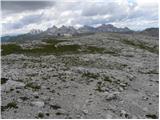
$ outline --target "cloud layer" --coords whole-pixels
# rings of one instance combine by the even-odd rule
[[[106,24],[110,23],[118,27],[124,27],[126,26],[134,30],[139,30],[144,29],[148,27],[158,27],[158,0],[144,0],[146,1],[138,0],[101,0],[68,0],[65,2],[62,0],[57,1],[2,1],[2,35],[9,34],[16,34],[29,32],[33,28],[44,30],[55,25],[59,27],[63,25],[79,27],[85,25],[97,26],[101,24]]]

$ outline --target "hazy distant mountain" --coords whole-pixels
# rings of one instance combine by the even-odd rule
[[[159,28],[148,28],[144,30],[139,33],[152,36],[159,36]]]
[[[55,26],[52,27],[47,29],[45,32],[47,35],[55,35],[55,32],[59,29]]]
[[[1,42],[3,39],[3,41],[7,41],[12,37],[10,36],[2,36],[1,38]]]
[[[62,36],[66,34],[77,35],[75,34],[88,33],[104,32],[129,32],[133,31],[126,27],[124,28],[118,28],[110,24],[107,25],[103,24],[101,26],[97,27],[93,27],[85,25],[82,27],[78,29],[73,28],[75,27],[69,26],[64,26],[64,25],[59,28],[58,28],[55,26],[52,27],[47,29],[46,31],[42,32],[38,30],[32,30],[32,33],[37,34],[42,33],[43,35],[56,36]]]
[[[63,25],[62,27],[58,28],[55,26],[53,26],[44,31],[36,29],[31,30],[29,33],[15,36],[7,36],[1,37],[2,42],[5,41],[16,41],[33,40],[38,40],[42,39],[46,37],[51,37],[64,36],[77,35],[86,34],[104,32],[109,32],[126,33],[130,33],[135,32],[126,27],[122,28],[118,28],[114,26],[111,24],[103,24],[97,27],[93,27],[89,26],[86,25],[78,29],[73,28],[75,27],[69,26],[65,26]],[[157,36],[159,33],[159,29],[157,28],[149,28],[142,31],[137,33],[140,33],[155,36]]]
[[[91,33],[96,32],[96,28],[89,26],[86,25],[78,29],[78,33]]]
[[[70,26],[65,26],[63,25],[62,27],[58,28],[55,26],[52,27],[47,29],[47,30],[43,32],[44,35],[55,36],[61,36],[65,34],[72,34],[72,35],[77,33],[77,31],[74,27]]]
[[[110,24],[107,25],[103,24],[95,29],[97,30],[95,31],[100,32],[117,32],[117,28]]]
[[[37,29],[33,29],[28,33],[33,35],[42,33],[44,31]]]
[[[104,25],[106,24],[103,24],[95,29],[97,30],[95,31],[100,32],[129,32],[133,31],[128,28],[127,27],[123,28],[118,28],[110,24]]]
[[[73,27],[71,26],[67,27],[63,25],[63,26],[59,28],[57,32],[62,35],[65,34],[76,34],[77,32],[77,30]]]

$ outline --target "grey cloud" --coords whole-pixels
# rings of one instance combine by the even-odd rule
[[[26,16],[19,20],[13,23],[1,24],[6,27],[4,28],[7,29],[19,29],[24,27],[30,24],[32,24],[36,23],[37,24],[43,21],[44,19],[43,18],[43,14],[39,14],[37,15],[32,15]]]
[[[115,2],[112,2],[108,3],[102,3],[91,5],[90,6],[85,8],[84,10],[83,8],[82,15],[83,16],[90,18],[94,16],[100,15],[99,16],[109,15],[110,17],[106,19],[102,20],[104,19],[98,20],[97,18],[97,21],[93,20],[94,24],[96,22],[100,24],[101,21],[104,21],[102,22],[106,21],[106,23],[115,21],[119,21],[125,19],[129,18],[128,17],[128,11],[127,13],[126,8],[124,8],[125,7],[120,5]],[[133,8],[133,6],[124,6],[126,7],[128,7],[129,10],[132,10]]]
[[[1,1],[1,3],[2,13],[5,14],[18,13],[26,11],[32,11],[42,9],[53,6],[55,3],[54,1]]]
[[[52,25],[59,25],[57,26],[64,25],[88,25],[95,26],[99,24],[102,24],[113,23],[117,25],[131,26],[136,27],[136,23],[139,28],[139,23],[141,23],[143,27],[152,26],[142,23],[145,21],[157,21],[157,22],[151,23],[153,22],[147,22],[155,26],[157,23],[157,27],[158,25],[158,4],[156,7],[155,3],[153,6],[147,5],[149,6],[139,6],[135,3],[131,5],[126,3],[124,4],[120,4],[116,2],[101,2],[97,3],[85,2],[56,2],[51,3],[48,1],[34,2],[36,1],[32,1],[28,2],[15,2],[13,5],[13,2],[9,3],[8,2],[6,6],[3,2],[2,5],[2,9],[6,11],[7,11],[7,9],[13,13],[18,13],[18,15],[21,15],[20,11],[26,11],[30,10],[30,14],[25,16],[22,18],[18,20],[16,19],[11,22],[7,21],[2,24],[2,27],[9,31],[11,29],[20,29],[26,27],[31,24],[34,24],[38,26],[42,26],[43,24],[43,29],[45,28],[45,24],[48,28],[47,23],[48,23]],[[37,11],[35,11],[39,9],[43,9],[41,13]],[[11,16],[8,14],[6,14],[6,17]],[[50,9],[44,9],[48,7]],[[134,24],[130,24],[133,23],[134,21]],[[67,13],[65,14],[62,13]],[[109,16],[107,17],[104,16]]]
[[[94,4],[90,3],[86,5],[84,9],[82,11],[81,15],[86,17],[90,19],[85,19],[80,20],[80,22],[94,24],[98,23],[101,24],[101,22],[105,23],[117,22],[121,21],[125,22],[127,20],[135,20],[139,18],[142,20],[158,20],[158,5],[150,8],[146,7],[142,7],[138,9],[135,9],[137,5],[137,3],[130,5],[129,4],[124,6],[124,5],[119,4],[115,2],[108,2],[110,3],[104,2],[105,3],[100,3]],[[92,20],[92,17],[97,15],[101,16],[105,15],[109,15],[111,16],[107,19],[100,19],[102,20],[97,19]]]
[[[93,26],[99,24],[104,24],[110,21],[104,18],[102,19],[103,18],[99,19],[100,18],[95,19],[88,17],[79,17],[78,19],[74,19],[72,22],[73,26],[75,24],[88,25]]]
[[[105,3],[100,3],[92,4],[94,3],[89,3],[89,5],[84,8],[82,12],[82,15],[85,16],[92,16],[99,15],[110,14],[114,14],[118,12],[119,14],[123,12],[124,12],[124,8],[121,8],[123,7],[115,2],[111,2],[107,3],[107,2]]]

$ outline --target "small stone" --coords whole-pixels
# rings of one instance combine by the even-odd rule
[[[150,98],[143,96],[142,99],[146,101]]]
[[[114,92],[112,93],[107,93],[105,97],[106,100],[110,100],[117,99],[117,98],[119,94],[119,92]]]
[[[69,115],[66,110],[62,109],[58,109],[56,112],[56,115],[67,115],[68,116]]]
[[[42,86],[41,88],[46,89],[47,87],[46,86]]]
[[[148,108],[146,107],[145,107],[142,109],[146,112],[148,112]]]
[[[88,110],[83,110],[83,112],[84,114],[88,114]]]
[[[16,100],[20,103],[24,101],[22,99],[18,99]]]
[[[66,110],[62,109],[58,109],[57,112],[62,113],[60,114],[67,115],[68,114]]]
[[[110,114],[106,114],[105,120],[106,119],[112,119],[114,117]]]
[[[35,101],[30,104],[40,107],[43,107],[44,106],[44,102],[42,101]]]
[[[120,83],[120,86],[125,87],[126,87],[126,84],[124,83]]]
[[[49,99],[53,100],[56,98],[52,97]]]
[[[76,118],[81,118],[81,115],[76,115]]]
[[[1,85],[1,90],[4,91],[10,91],[10,89],[16,88],[20,89],[24,87],[26,85],[24,83],[11,80],[8,80],[2,87]]]
[[[38,96],[38,92],[33,92],[32,95],[37,96]]]
[[[119,87],[119,91],[122,92],[124,89],[121,87]]]
[[[121,110],[121,113],[122,115],[127,113],[126,112],[125,110]]]
[[[109,92],[110,90],[108,87],[104,89],[106,90],[105,91]]]
[[[120,116],[124,118],[129,118],[127,119],[131,118],[130,114],[128,114],[125,110],[121,110],[120,112]]]
[[[47,96],[42,96],[41,99],[45,101],[49,99],[49,97]]]
[[[132,115],[132,119],[138,119],[138,117],[134,115]]]

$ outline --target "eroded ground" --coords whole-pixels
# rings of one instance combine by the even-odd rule
[[[1,108],[2,112],[2,118],[76,118],[91,118],[89,119],[98,118],[116,118],[158,118],[158,106],[159,93],[158,88],[159,84],[158,75],[158,38],[133,34],[134,35],[116,34],[102,34],[98,33],[98,34],[86,36],[66,38],[54,39],[39,41],[34,41],[26,43],[15,43],[13,44],[9,43],[2,46],[2,74],[1,78],[2,100],[2,104]]]

